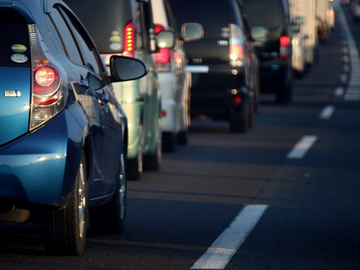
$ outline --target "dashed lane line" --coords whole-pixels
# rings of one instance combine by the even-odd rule
[[[309,135],[307,136],[305,136],[298,142],[287,156],[287,158],[292,159],[300,159],[304,157],[308,151],[313,145],[317,139],[317,136]]]
[[[190,269],[224,269],[230,260],[244,242],[265,212],[268,207],[267,205],[248,205],[242,209],[234,220],[230,225],[213,243],[207,250],[195,263]]]
[[[319,116],[320,119],[330,119],[333,114],[335,110],[335,106],[331,105],[328,105],[324,107]]]

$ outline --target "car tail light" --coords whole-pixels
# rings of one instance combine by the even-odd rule
[[[56,93],[59,88],[60,86],[60,76],[58,71],[54,67],[47,65],[41,65],[33,70],[33,103],[40,106],[45,106],[53,104],[58,101],[60,96]]]
[[[155,54],[155,67],[156,71],[161,72],[167,72],[171,71],[171,65],[170,67],[171,59],[171,50],[169,49],[161,49],[156,53]],[[167,29],[163,26],[158,24],[155,24],[155,34],[165,30]]]
[[[234,99],[234,102],[239,105],[240,104],[242,103],[242,98],[240,96],[236,96]]]
[[[287,36],[284,35],[280,37],[280,58],[282,61],[286,61],[288,58],[289,53],[290,49],[290,38]]]
[[[52,63],[48,59],[45,55],[40,40],[43,40],[33,23],[28,26],[31,45],[32,67],[33,67],[32,74],[32,94],[31,109],[29,130],[32,130],[41,125],[55,116],[64,108],[66,92],[62,86],[62,82],[59,69]]]
[[[244,54],[244,44],[243,37],[241,31],[241,30],[238,26],[234,24],[230,24],[230,30],[229,49],[229,53],[230,65],[234,67],[241,67],[243,66]]]
[[[335,12],[332,10],[327,10],[327,14],[328,18],[333,19],[335,18]]]
[[[135,55],[135,30],[133,22],[131,21],[125,26],[124,33],[124,46],[123,55],[131,57],[134,57]]]

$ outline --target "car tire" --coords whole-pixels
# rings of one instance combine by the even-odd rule
[[[142,135],[143,137],[142,130],[142,125],[140,125],[139,128],[139,139],[137,155],[135,158],[128,159],[126,160],[127,164],[127,179],[130,180],[138,180],[141,178],[143,169],[143,161],[142,142]]]
[[[72,190],[66,208],[52,208],[46,211],[44,229],[46,250],[51,254],[66,255],[82,255],[85,246],[87,223],[87,189],[86,166],[85,156],[83,152],[81,159],[74,186]]]
[[[180,145],[187,145],[188,143],[188,130],[184,130],[180,131],[177,135],[177,143]]]
[[[105,233],[119,233],[123,230],[126,210],[126,200],[127,192],[126,177],[125,156],[124,152],[120,155],[120,160],[118,176],[115,193],[110,201],[106,204],[96,207],[90,208],[90,228],[92,232],[104,234]]]
[[[241,112],[234,113],[231,117],[230,122],[230,129],[232,133],[246,133],[248,130],[248,110],[246,109]]]
[[[144,156],[144,163],[143,161],[144,166],[144,170],[152,171],[160,169],[162,160],[162,134],[160,130],[160,121],[159,119],[158,124],[156,139],[156,149],[154,153],[153,154],[145,155]]]
[[[162,132],[162,151],[165,152],[174,152],[176,149],[177,140],[176,135],[175,133],[167,132]]]

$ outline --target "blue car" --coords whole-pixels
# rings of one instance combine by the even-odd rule
[[[20,0],[4,1],[0,0],[0,132],[0,222],[13,223],[17,224],[31,222],[38,226],[43,224],[46,248],[50,253],[79,255],[84,251],[88,219],[90,228],[95,231],[118,232],[122,230],[125,214],[126,198],[126,172],[124,164],[127,147],[127,128],[126,117],[113,93],[112,83],[141,78],[147,73],[145,65],[138,60],[114,55],[110,61],[110,75],[107,71],[90,36],[76,16],[62,0]]]

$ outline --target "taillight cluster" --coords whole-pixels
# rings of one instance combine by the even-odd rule
[[[244,58],[244,44],[243,37],[241,31],[241,30],[238,26],[234,24],[230,24],[230,30],[229,49],[229,53],[230,65],[234,67],[242,67],[244,63],[243,64]]]
[[[332,10],[327,10],[327,14],[328,18],[333,19],[335,18],[335,12]]]
[[[135,30],[133,22],[131,21],[125,26],[124,33],[124,49],[122,54],[126,56],[133,57],[135,56]]]
[[[291,43],[290,42],[290,38],[287,36],[284,35],[280,37],[280,60],[285,61],[287,61],[290,51],[290,47]]]
[[[65,92],[62,86],[60,72],[48,59],[43,52],[40,41],[41,39],[40,34],[32,23],[29,27],[29,32],[31,45],[32,65],[33,69],[32,74],[32,98],[30,123],[29,128],[31,130],[41,125],[59,113],[64,108]]]
[[[57,70],[53,67],[49,65],[41,65],[33,70],[33,103],[40,106],[46,106],[51,105],[57,102],[60,97],[58,92],[60,85],[60,76]]]
[[[156,53],[155,54],[155,67],[158,72],[167,72],[171,70],[170,64],[171,60],[171,50],[169,49],[161,49]],[[158,24],[155,24],[155,34],[165,30],[167,29],[163,26]]]

